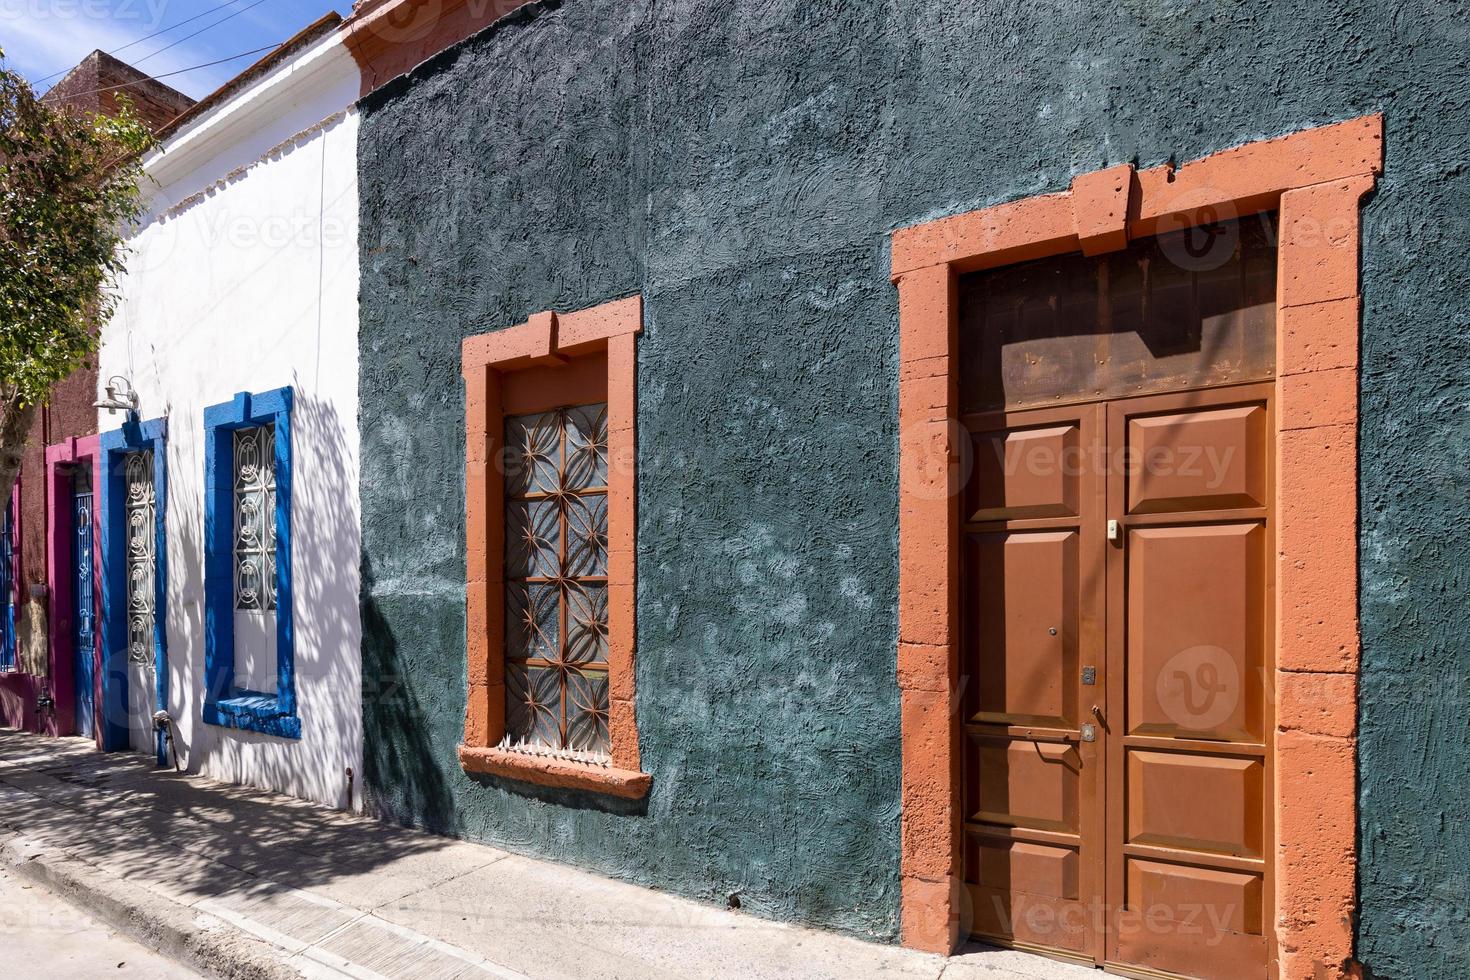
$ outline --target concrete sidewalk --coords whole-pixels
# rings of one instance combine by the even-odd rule
[[[985,950],[945,959],[742,915],[500,850],[402,829],[257,790],[157,770],[141,755],[96,753],[89,741],[0,732],[0,856],[13,871],[44,885],[149,946],[212,977],[247,978],[671,977],[872,977],[958,980],[1093,979],[1095,972],[1014,952]]]

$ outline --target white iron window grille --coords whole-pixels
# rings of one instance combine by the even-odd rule
[[[276,609],[276,492],[274,462],[274,423],[238,430],[234,434],[234,561],[235,609],[247,611],[267,611]]]
[[[152,449],[126,453],[124,461],[127,577],[126,590],[129,641],[128,654],[131,662],[153,668],[154,658],[156,539],[155,534],[155,516],[154,455]]]

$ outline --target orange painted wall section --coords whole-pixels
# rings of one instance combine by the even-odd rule
[[[473,34],[525,4],[526,0],[368,0],[358,3],[351,18],[344,22],[345,42],[362,72],[361,94],[365,95],[394,78],[406,73],[439,52]]]

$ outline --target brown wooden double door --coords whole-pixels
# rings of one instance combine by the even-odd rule
[[[1271,893],[1271,712],[1267,688],[1271,604],[1272,386],[1257,384],[1043,409],[967,416],[974,465],[966,485],[962,606],[964,870],[974,934],[1134,973],[1238,978],[1267,976]]]

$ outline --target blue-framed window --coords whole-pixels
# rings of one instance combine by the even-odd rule
[[[294,651],[291,576],[291,433],[292,389],[287,387],[259,393],[237,393],[233,399],[204,410],[205,442],[205,632],[206,694],[203,715],[205,723],[254,731],[286,738],[300,738],[294,686]],[[273,685],[254,684],[237,669],[237,643],[243,631],[264,624],[273,636]]]
[[[153,711],[168,709],[166,622],[167,553],[165,532],[167,508],[166,419],[140,421],[133,416],[118,429],[99,435],[102,479],[98,517],[101,531],[102,663],[101,691],[103,728],[102,747],[106,752],[130,747],[129,716],[129,665],[142,668],[141,673],[151,678],[154,689]],[[162,730],[154,731],[156,759],[165,765],[166,744]]]
[[[16,593],[17,587],[15,569],[16,544],[15,539],[15,521],[13,497],[6,501],[0,521],[0,603],[4,604],[0,611],[0,670],[13,670],[16,666]]]

